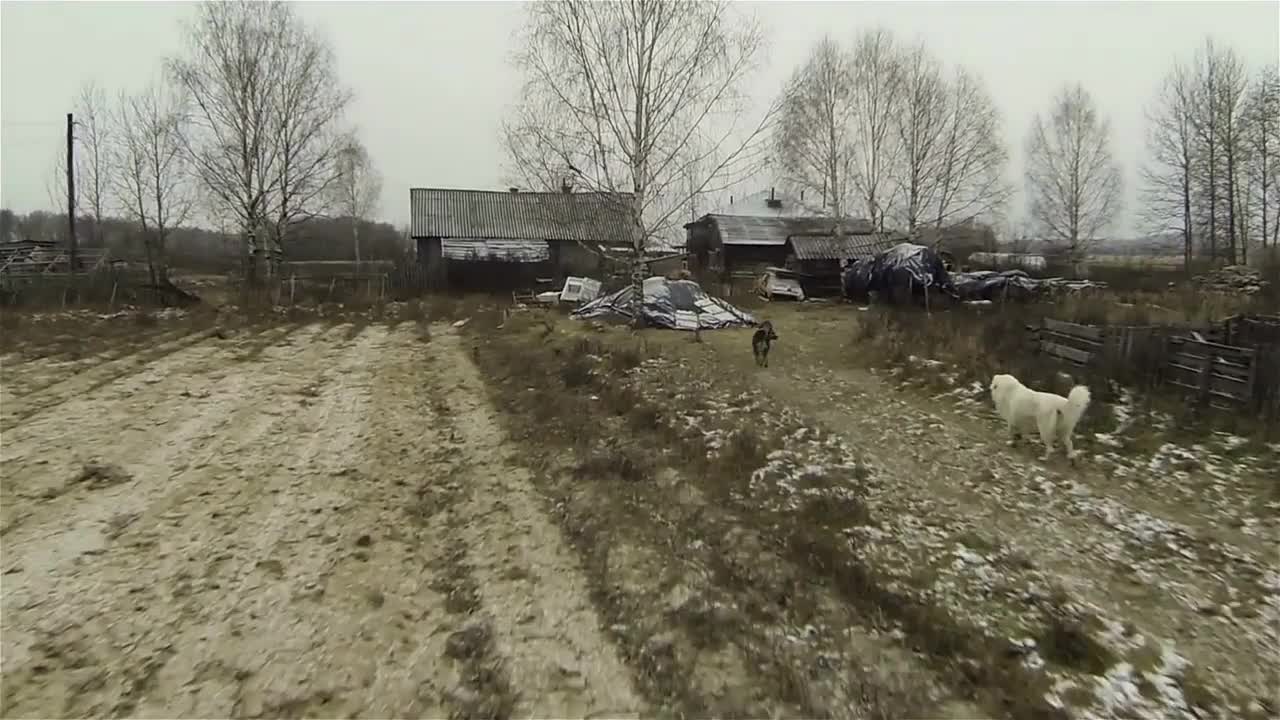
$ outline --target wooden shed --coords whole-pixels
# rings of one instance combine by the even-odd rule
[[[614,270],[608,256],[628,253],[637,230],[632,218],[630,193],[554,192],[492,191],[430,188],[411,188],[411,235],[417,247],[417,256],[433,286],[462,286],[480,289],[512,289],[530,285],[540,280],[562,283],[567,276],[603,277]]]

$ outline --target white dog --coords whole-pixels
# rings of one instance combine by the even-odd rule
[[[1006,423],[1010,434],[1009,445],[1014,445],[1019,435],[1037,430],[1045,447],[1041,460],[1047,460],[1053,452],[1055,440],[1062,441],[1068,460],[1074,460],[1076,454],[1072,444],[1072,432],[1090,403],[1090,392],[1086,386],[1074,386],[1066,398],[1053,393],[1035,391],[1025,386],[1013,375],[1001,374],[993,377],[990,388],[996,411]]]

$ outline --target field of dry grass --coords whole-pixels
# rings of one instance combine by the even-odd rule
[[[768,369],[753,366],[747,329],[690,334],[577,322],[553,311],[503,312],[484,299],[446,299],[354,309],[0,316],[0,540],[3,545],[3,716],[585,716],[711,716],[868,718],[1263,717],[1274,715],[1279,578],[1273,566],[1280,451],[1261,437],[1213,431],[1186,443],[1173,419],[1119,391],[1091,408],[1078,467],[1005,446],[978,380],[998,364],[959,319],[918,326],[849,304],[776,304],[752,308],[780,332]],[[1126,298],[1112,312],[1154,312],[1178,302]]]

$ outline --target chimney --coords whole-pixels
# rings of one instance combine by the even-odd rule
[[[568,194],[572,193],[573,187],[567,180],[563,180],[561,186],[561,192],[564,194]]]
[[[519,192],[519,188],[517,187],[510,187],[509,190],[510,193],[515,194]]]
[[[767,206],[774,209],[780,209],[782,204],[780,200],[775,197],[775,189],[771,187],[770,191],[770,195],[766,203]]]

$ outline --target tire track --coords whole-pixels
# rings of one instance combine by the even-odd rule
[[[85,342],[97,344],[104,342],[112,343],[95,353],[61,362],[46,362],[47,357],[38,361],[14,362],[10,360],[0,361],[0,366],[5,374],[4,383],[8,398],[22,397],[43,391],[85,370],[107,362],[117,361],[144,351],[149,347],[174,341],[193,332],[193,328],[186,327],[139,335],[121,335],[114,337],[90,337]],[[30,384],[26,383],[27,375],[39,376]],[[40,371],[33,372],[33,367],[39,365]],[[58,356],[74,357],[67,353],[62,353]],[[56,367],[56,371],[50,372],[51,367]]]
[[[542,509],[542,500],[530,484],[530,473],[509,458],[512,451],[485,396],[483,384],[457,333],[449,325],[433,325],[427,351],[432,369],[432,394],[441,399],[440,407],[447,415],[450,439],[465,451],[469,460],[456,470],[451,482],[464,489],[449,510],[453,532],[459,540],[454,565],[468,570],[476,589],[476,602],[492,629],[491,641],[495,653],[502,658],[511,691],[518,694],[512,714],[522,716],[630,716],[642,712],[644,704],[633,690],[630,675],[612,642],[601,632],[601,622],[591,601],[590,585],[553,520]]]
[[[4,407],[6,418],[0,426],[0,432],[7,432],[33,417],[84,394],[89,393],[130,373],[139,371],[169,355],[193,348],[199,348],[202,342],[213,335],[215,330],[209,329],[188,334],[176,340],[161,344],[124,358],[103,363],[65,380],[56,382],[46,388],[5,403]]]
[[[8,480],[0,486],[0,536],[6,536],[26,522],[64,512],[62,496],[72,489],[70,481],[89,466],[108,462],[128,469],[153,453],[158,439],[180,455],[188,451],[185,443],[215,438],[212,428],[220,418],[217,405],[245,400],[237,395],[239,378],[230,373],[232,348],[215,344],[186,349],[153,362],[150,373],[137,373],[122,380],[118,385],[77,396],[22,424],[3,432],[4,443],[0,446],[0,471]],[[319,331],[318,327],[308,330],[307,336]],[[193,407],[205,411],[193,414]]]

